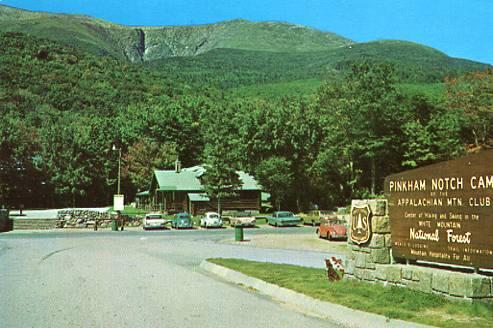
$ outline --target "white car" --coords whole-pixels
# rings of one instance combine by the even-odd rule
[[[213,227],[217,228],[222,227],[223,223],[219,214],[215,212],[209,212],[205,213],[205,216],[200,219],[200,225],[205,228]]]
[[[239,226],[246,227],[254,227],[256,224],[256,219],[254,215],[253,216],[251,212],[243,211],[238,211],[231,217],[230,221],[230,225],[233,227]]]
[[[145,230],[154,228],[156,229],[165,228],[166,223],[169,222],[164,219],[162,214],[158,213],[148,213],[150,214],[146,214],[143,220],[143,229]]]

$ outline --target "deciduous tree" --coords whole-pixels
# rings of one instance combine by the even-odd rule
[[[123,160],[124,163],[123,172],[124,177],[128,176],[137,189],[141,191],[146,190],[149,186],[154,169],[167,169],[172,167],[178,158],[178,154],[174,143],[160,143],[148,139],[144,139],[135,143],[128,148],[128,152],[124,155]]]
[[[472,141],[476,147],[483,146],[493,146],[493,68],[485,71],[469,73],[457,78],[446,79],[447,101],[447,106],[453,110],[462,110],[466,118],[466,126],[472,134]]]
[[[261,185],[271,194],[271,198],[275,200],[275,206],[280,210],[282,201],[292,192],[291,190],[294,180],[290,161],[284,158],[275,156],[264,160],[258,165],[256,172],[256,176]]]

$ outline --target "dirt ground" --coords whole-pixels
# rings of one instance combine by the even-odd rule
[[[223,242],[252,247],[278,249],[301,250],[317,251],[343,254],[347,253],[347,241],[330,241],[318,238],[316,234],[311,235],[309,234],[264,234],[260,235],[245,235],[246,241],[242,242],[234,242],[230,240]]]

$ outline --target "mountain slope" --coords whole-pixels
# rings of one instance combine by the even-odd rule
[[[153,69],[165,72],[174,79],[194,84],[210,84],[224,88],[232,88],[257,84],[306,80],[324,80],[330,76],[340,74],[348,70],[352,64],[365,60],[391,63],[396,67],[399,80],[403,82],[414,83],[430,83],[441,82],[445,76],[456,76],[469,71],[484,70],[492,66],[471,61],[452,58],[434,49],[410,42],[396,41],[377,41],[366,43],[356,44],[325,51],[316,51],[300,53],[274,53],[270,52],[230,49],[215,49],[197,56],[170,58],[153,61],[145,64]]]
[[[61,42],[97,54],[107,54],[122,59],[127,59],[133,62],[145,61],[178,56],[191,56],[203,53],[213,49],[222,48],[279,52],[299,52],[327,50],[351,44],[351,41],[332,33],[324,32],[302,26],[284,23],[270,22],[255,23],[243,20],[236,20],[207,25],[158,27],[134,27],[119,25],[84,16],[42,13],[19,10],[11,7],[0,6],[0,30],[20,32]]]
[[[126,108],[130,104],[137,104],[158,95],[163,96],[180,94],[180,84],[175,81],[171,81],[161,74],[147,70],[143,66],[134,65],[106,56],[97,56],[48,40],[36,38],[24,34],[8,32],[0,34],[0,103],[0,111],[11,109],[21,113],[28,113],[34,111],[48,111],[52,109],[85,113],[98,116],[113,113],[122,108]]]

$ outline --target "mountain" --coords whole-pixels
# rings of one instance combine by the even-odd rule
[[[188,26],[134,27],[119,25],[85,16],[33,12],[21,10],[6,6],[0,6],[0,31],[20,32],[61,42],[100,55],[109,55],[134,62],[146,61],[179,56],[192,56],[204,53],[219,48],[266,51],[273,52],[302,52],[328,50],[352,44],[352,41],[332,33],[324,32],[303,26],[277,22],[266,22],[256,23],[243,20],[235,20],[206,25]]]
[[[141,27],[124,26],[86,16],[44,13],[21,10],[6,6],[0,6],[0,30],[29,34],[37,38],[44,38],[94,54],[112,57],[124,62],[143,63],[145,67],[174,81],[193,86],[211,86],[229,89],[248,87],[261,89],[263,85],[269,84],[283,95],[300,93],[295,90],[313,90],[321,81],[343,74],[355,63],[365,60],[392,63],[397,71],[399,82],[408,84],[441,83],[446,76],[457,76],[466,72],[485,70],[493,66],[468,60],[452,58],[437,50],[417,43],[393,40],[382,40],[364,43],[356,43],[338,35],[298,25],[278,22],[251,22],[244,20],[235,20],[206,25],[188,26]],[[256,90],[249,89],[248,94],[257,94]]]

